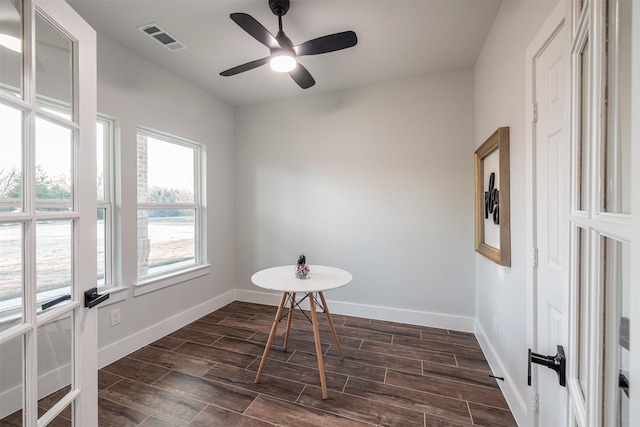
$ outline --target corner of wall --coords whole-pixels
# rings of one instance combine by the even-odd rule
[[[499,377],[503,377],[505,381],[498,381],[499,386],[518,425],[522,426],[527,425],[527,407],[525,398],[519,393],[514,380],[509,374],[509,372],[504,366],[496,350],[493,346],[481,324],[476,319],[474,332],[494,375]]]

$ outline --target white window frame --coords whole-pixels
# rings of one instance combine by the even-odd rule
[[[138,127],[136,136],[143,136],[161,140],[170,143],[194,149],[194,203],[184,203],[164,204],[141,202],[137,201],[136,213],[142,209],[162,208],[177,209],[194,209],[194,223],[195,227],[194,236],[194,262],[186,264],[178,263],[169,268],[143,275],[136,274],[137,281],[134,290],[134,296],[140,295],[202,276],[210,273],[210,266],[207,262],[206,245],[206,229],[205,198],[204,191],[206,179],[204,166],[206,150],[204,145],[180,137],[144,127]]]
[[[116,124],[115,120],[104,115],[98,114],[97,122],[102,124],[104,128],[103,141],[103,165],[102,163],[103,176],[104,200],[97,200],[97,209],[104,209],[104,236],[105,242],[104,253],[105,263],[104,261],[105,275],[102,284],[98,279],[97,286],[100,289],[109,289],[115,287],[114,272],[114,228],[113,201],[115,200],[114,181],[114,152],[116,131]]]

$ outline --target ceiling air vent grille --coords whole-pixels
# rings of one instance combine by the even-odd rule
[[[156,41],[161,44],[166,48],[171,51],[177,51],[182,50],[187,48],[185,45],[155,23],[150,23],[136,28]]]

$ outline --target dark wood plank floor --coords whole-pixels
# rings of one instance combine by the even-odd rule
[[[285,321],[280,326],[260,383],[253,383],[275,313],[275,307],[241,302],[235,302],[102,369],[99,374],[100,386],[99,418],[101,426],[270,426],[396,426],[459,427],[473,425],[491,427],[516,425],[510,412],[476,340],[472,334],[336,315],[332,315],[346,358],[340,359],[325,318],[321,314],[321,337],[329,396],[327,400],[322,399],[311,325],[301,312],[295,312],[288,350],[282,350]]]
[[[332,315],[345,355],[341,360],[324,315],[319,315],[322,346],[329,397],[323,401],[311,325],[301,312],[295,312],[288,349],[282,350],[285,321],[281,322],[260,383],[253,383],[275,314],[276,307],[240,302],[234,302],[99,370],[99,426],[132,426],[251,427],[274,426],[418,426],[422,427],[517,426],[512,416],[473,334],[337,315]]]

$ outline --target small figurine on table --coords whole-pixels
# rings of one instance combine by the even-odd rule
[[[296,267],[296,269],[295,273],[297,278],[300,279],[306,279],[308,278],[309,268],[307,264],[306,263],[306,258],[304,254],[300,254]]]

